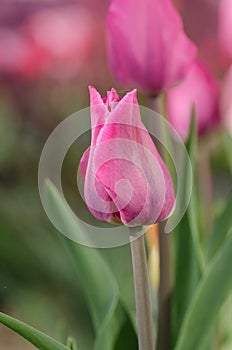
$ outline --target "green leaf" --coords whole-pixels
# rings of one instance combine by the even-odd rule
[[[218,217],[214,225],[213,230],[206,243],[205,250],[205,254],[208,261],[211,260],[223,243],[225,239],[228,232],[232,226],[232,194],[226,202],[224,209],[220,215]]]
[[[229,267],[232,265],[232,230],[231,230],[224,244],[215,256],[209,265],[197,289],[194,297],[186,315],[184,322],[181,329],[175,350],[192,350],[199,349],[201,345],[205,340],[210,332],[212,331],[212,327],[217,319],[220,309],[231,293],[232,283],[232,275]]]
[[[226,302],[223,306],[220,312],[220,321],[217,330],[218,343],[220,343],[220,350],[231,350],[232,348],[232,292],[229,298],[228,298]]]
[[[186,145],[191,161],[194,181],[193,186],[191,199],[187,211],[175,230],[174,239],[175,256],[174,285],[172,304],[172,344],[175,344],[186,312],[191,301],[198,283],[201,274],[202,258],[199,235],[199,227],[198,225],[199,217],[197,209],[197,191],[195,178],[196,138],[196,129],[194,117],[192,117],[189,137]],[[188,171],[184,163],[183,165],[183,179],[185,183],[182,188],[186,188],[189,178]],[[185,197],[185,191],[183,191],[182,196]]]
[[[67,345],[68,349],[73,350],[78,350],[76,342],[74,338],[69,336],[67,340]]]
[[[30,343],[34,345],[40,350],[69,350],[68,347],[53,339],[47,335],[24,323],[16,319],[5,314],[0,312],[0,322],[20,335],[30,342]]]
[[[193,175],[193,185],[191,198],[187,212],[189,222],[190,230],[193,240],[200,268],[202,273],[204,272],[205,265],[203,253],[200,240],[200,231],[201,223],[200,225],[199,205],[198,190],[197,183],[196,164],[197,142],[197,133],[194,109],[191,120],[190,132],[188,140],[186,145],[190,158],[192,167]]]
[[[111,269],[112,270],[119,287],[120,296],[120,300],[133,326],[135,331],[137,331],[136,310],[135,304],[134,289],[133,273],[131,255],[130,245],[126,245],[120,247],[108,249],[103,250],[103,255],[105,259],[109,264]]]
[[[174,282],[175,280],[174,286],[172,302],[172,342],[173,346],[176,343],[179,332],[187,310],[192,299],[200,277],[200,270],[197,258],[195,252],[193,240],[190,231],[189,222],[186,213],[176,229],[174,235],[175,261]]]
[[[124,312],[119,303],[119,292],[117,284],[112,272],[100,253],[96,248],[91,248],[77,244],[68,239],[64,238],[65,245],[76,268],[77,277],[81,284],[87,300],[92,317],[96,335],[96,341],[94,346],[94,350],[108,350],[113,349],[113,347],[124,320]],[[83,228],[78,226],[78,221],[74,219],[73,214],[68,206],[62,198],[55,186],[49,181],[47,181],[45,187],[47,197],[50,208],[55,216],[62,224],[64,232],[70,232],[74,235],[84,235]]]

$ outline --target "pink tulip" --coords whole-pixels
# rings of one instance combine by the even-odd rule
[[[156,93],[182,80],[196,56],[196,48],[184,33],[181,19],[170,0],[112,0],[109,10],[107,22],[108,34],[108,47],[109,61],[113,72],[120,83],[129,87],[136,86],[148,92]]]
[[[219,114],[218,102],[219,90],[217,82],[200,61],[197,61],[192,67],[185,79],[180,85],[171,89],[167,92],[167,108],[168,118],[170,122],[184,140],[187,138],[189,131],[191,116],[193,108],[194,108],[198,129],[199,133],[203,133],[208,129],[214,126],[218,120]]]
[[[231,29],[232,17],[232,4],[231,0],[222,0],[220,1],[219,14],[219,35],[220,43],[222,51],[226,57],[230,60],[230,64],[231,63],[232,57],[232,33]]]
[[[114,89],[108,92],[106,97],[102,99],[100,95],[94,88],[90,86],[91,118],[92,134],[91,145],[84,154],[80,163],[80,171],[84,180],[84,192],[86,204],[93,215],[100,221],[115,223],[122,223],[129,226],[147,225],[164,219],[170,215],[175,205],[175,198],[172,180],[168,171],[147,131],[141,120],[139,107],[135,90],[128,93],[121,99]]]
[[[0,28],[0,46],[1,50],[0,59],[0,74],[8,74],[13,76],[22,77],[31,77],[38,76],[41,72],[46,56],[43,50],[42,50],[35,45],[23,34],[21,30],[12,29]]]
[[[220,104],[221,109],[221,113],[226,129],[232,134],[232,85],[232,64],[226,75],[224,79],[221,91],[221,106]]]
[[[80,6],[65,6],[67,5],[54,8],[46,9],[38,11],[29,17],[24,26],[24,30],[26,34],[34,44],[37,47],[41,50],[46,53],[47,60],[44,63],[44,74],[53,77],[62,79],[67,77],[69,79],[73,77],[80,72],[89,56],[93,45],[93,38],[94,24],[93,19],[89,13],[85,9]]]

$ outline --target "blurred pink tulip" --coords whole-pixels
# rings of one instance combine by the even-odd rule
[[[70,5],[56,8],[41,10],[30,16],[24,27],[25,33],[35,45],[46,53],[46,60],[44,63],[44,74],[50,75],[52,77],[69,78],[76,75],[84,64],[89,55],[92,44],[94,23],[93,18],[84,8]]]
[[[232,61],[232,32],[231,28],[232,18],[232,1],[230,0],[221,0],[219,10],[219,35],[220,43],[222,51],[226,57],[230,60],[230,64]]]
[[[129,87],[137,87],[143,90],[154,93],[171,86],[182,80],[196,56],[196,48],[184,33],[181,19],[177,11],[172,4],[170,0],[112,0],[110,6],[107,20],[108,36],[108,47],[109,61],[113,72],[120,83]]]
[[[217,82],[202,63],[197,61],[192,67],[185,79],[181,84],[171,89],[167,93],[167,108],[168,118],[170,122],[184,140],[186,141],[189,131],[191,116],[194,107],[196,117],[197,125],[199,133],[203,133],[208,129],[212,127],[217,123],[219,116],[219,87]]]
[[[226,128],[231,134],[232,136],[232,65],[231,65],[223,81],[223,83],[221,91],[221,102],[220,106],[221,108],[221,113],[224,124]]]
[[[172,180],[168,171],[147,131],[141,120],[139,107],[136,96],[136,90],[129,92],[121,99],[114,89],[108,92],[106,97],[102,99],[98,92],[90,86],[91,113],[92,135],[91,145],[84,154],[80,163],[80,171],[84,180],[85,201],[92,214],[100,221],[115,223],[122,223],[129,226],[134,226],[150,224],[164,219],[170,215],[175,205],[175,198]]]
[[[46,56],[42,49],[39,48],[30,41],[20,30],[16,31],[15,29],[5,29],[0,29],[0,47],[1,51],[0,56],[0,73],[4,72],[6,74],[15,75],[19,75],[27,77],[38,75],[40,73]]]
[[[101,46],[97,40],[101,40],[103,20],[98,17],[95,18],[85,7],[79,4],[58,4],[55,6],[50,5],[45,7],[39,5],[33,10],[28,11],[27,15],[23,16],[17,25],[7,25],[0,27],[0,74],[8,76],[24,78],[37,78],[73,79],[82,72],[84,67],[86,72],[90,71],[90,66],[89,62],[92,56],[99,61],[96,50],[97,46]],[[25,13],[27,8],[30,5],[25,5]]]

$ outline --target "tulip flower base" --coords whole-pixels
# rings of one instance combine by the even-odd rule
[[[136,308],[137,322],[138,332],[139,350],[154,350],[153,322],[152,317],[152,308],[150,290],[146,255],[144,235],[137,238],[136,235],[136,228],[130,228],[130,241],[132,260],[134,279],[135,294]]]

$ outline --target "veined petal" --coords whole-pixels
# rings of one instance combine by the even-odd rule
[[[134,226],[151,224],[164,219],[170,214],[175,204],[175,196],[172,181],[167,169],[158,152],[149,134],[141,121],[140,112],[136,96],[135,89],[119,101],[105,119],[105,123],[101,128],[95,141],[85,153],[81,161],[80,169],[84,178],[85,186],[85,198],[87,205],[92,213],[97,219],[105,221],[117,221],[121,220],[125,225]]]
[[[112,88],[111,91],[107,91],[107,96],[102,99],[104,103],[105,103],[107,107],[110,112],[114,109],[117,104],[121,99],[119,95],[117,94],[116,90]]]
[[[89,85],[90,101],[91,122],[92,136],[91,141],[91,145],[95,145],[97,140],[98,135],[105,122],[106,119],[109,112],[107,107],[105,103],[103,101],[100,94],[99,93],[94,87],[90,86]]]

